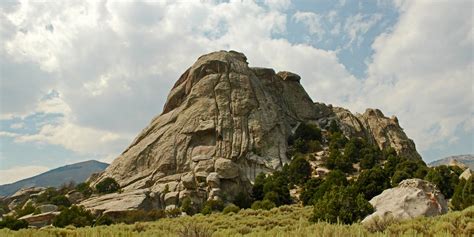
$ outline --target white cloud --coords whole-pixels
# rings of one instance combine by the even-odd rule
[[[322,16],[313,12],[306,12],[298,11],[293,15],[293,19],[297,22],[301,22],[306,25],[310,34],[314,35],[319,39],[317,40],[321,40],[325,33],[325,31],[322,25]],[[334,16],[331,15],[331,20]]]
[[[0,170],[0,185],[12,183],[22,179],[34,176],[40,174],[49,170],[49,168],[44,166],[16,166],[14,167]]]
[[[302,76],[302,82],[314,100],[346,106],[355,111],[363,111],[365,107],[380,107],[388,114],[396,114],[408,133],[423,150],[443,139],[455,141],[453,129],[459,125],[472,129],[472,122],[466,120],[473,114],[472,95],[472,28],[470,24],[469,6],[459,7],[454,3],[398,2],[401,18],[393,30],[378,37],[373,46],[375,53],[368,69],[368,78],[364,83],[351,75],[339,61],[335,52],[323,50],[304,44],[291,44],[285,39],[272,38],[275,33],[286,33],[287,15],[281,11],[290,7],[290,1],[264,2],[268,7],[251,2],[206,3],[194,2],[109,2],[79,1],[70,6],[68,2],[22,3],[20,7],[2,10],[0,33],[2,40],[0,55],[2,69],[1,118],[29,114],[33,111],[64,114],[63,119],[50,124],[41,125],[37,134],[24,135],[16,141],[42,142],[61,145],[78,153],[99,152],[109,159],[124,149],[127,142],[156,115],[160,113],[169,90],[178,77],[202,54],[221,49],[234,49],[245,53],[251,65],[294,71]],[[320,37],[326,33],[320,22],[321,18],[335,25],[327,32],[337,36],[346,33],[351,45],[361,43],[365,34],[381,19],[380,15],[353,15],[343,23],[334,11],[322,16],[309,12],[297,12],[291,18],[306,25],[309,32]],[[59,92],[60,97],[41,99],[53,90]]]
[[[465,125],[471,123],[474,112],[473,105],[474,101],[472,80],[473,54],[473,31],[471,19],[472,15],[472,4],[466,1],[448,2],[407,1],[399,3],[401,16],[393,31],[379,36],[372,46],[375,52],[368,68],[368,78],[365,86],[364,101],[359,107],[369,106],[382,108],[389,113],[398,115],[401,122],[407,133],[415,139],[419,149],[426,150],[433,144],[443,141],[456,141],[456,129],[460,127],[471,133],[473,128]]]
[[[359,47],[363,40],[364,40],[364,36],[376,23],[382,19],[382,15],[380,14],[369,15],[365,15],[358,13],[358,14],[350,16],[346,19],[343,29],[349,37],[349,41],[346,45],[346,47],[350,47],[354,43]]]

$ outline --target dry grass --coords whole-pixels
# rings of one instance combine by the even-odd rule
[[[453,212],[442,216],[431,218],[419,218],[408,221],[383,225],[384,232],[371,232],[360,224],[346,225],[308,222],[308,218],[312,212],[312,207],[284,206],[268,211],[245,209],[238,213],[202,215],[189,216],[178,218],[166,218],[153,222],[138,223],[129,225],[123,224],[114,225],[71,229],[51,228],[43,230],[34,230],[30,229],[17,231],[0,230],[0,236],[10,237],[47,237],[51,236],[78,237],[96,237],[100,236],[111,237],[157,236],[170,237],[216,237],[241,236],[258,237],[329,236],[352,236],[356,237],[367,236],[474,236],[474,206],[460,212]]]

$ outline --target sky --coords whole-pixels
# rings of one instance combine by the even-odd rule
[[[122,152],[133,139],[156,115],[160,114],[169,91],[176,80],[200,55],[219,50],[234,50],[242,52],[247,56],[250,66],[270,67],[278,71],[287,70],[299,74],[302,78],[301,82],[313,100],[347,108],[354,112],[363,113],[366,108],[380,108],[386,116],[396,115],[408,136],[414,140],[417,148],[426,162],[452,155],[474,153],[473,12],[473,2],[468,0],[392,1],[379,0],[359,1],[312,0],[218,1],[52,1],[36,2],[7,0],[0,2],[0,184],[8,183],[64,165],[91,159],[110,162]]]

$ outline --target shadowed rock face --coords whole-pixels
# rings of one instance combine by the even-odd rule
[[[301,78],[296,74],[289,72],[275,73],[273,69],[249,67],[245,55],[232,51],[220,51],[201,56],[176,82],[169,95],[162,114],[152,120],[149,126],[144,129],[124,152],[99,176],[93,181],[92,185],[106,177],[114,177],[126,192],[145,188],[158,195],[166,205],[173,205],[187,196],[197,203],[210,199],[216,199],[225,196],[231,200],[238,192],[248,190],[252,181],[261,172],[271,172],[280,168],[289,161],[286,155],[288,137],[301,122],[315,123],[323,127],[331,120],[336,120],[344,129],[346,136],[361,136],[383,147],[392,146],[400,153],[419,158],[412,141],[408,139],[396,120],[387,118],[378,110],[369,110],[362,115],[355,116],[346,110],[313,102],[299,82]]]

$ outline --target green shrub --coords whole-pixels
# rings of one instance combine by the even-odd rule
[[[308,203],[313,203],[317,201],[323,197],[326,192],[330,191],[332,187],[339,186],[347,186],[348,182],[343,172],[338,170],[333,170],[326,175],[326,178],[322,184],[317,187],[315,192],[314,192],[310,202]]]
[[[113,224],[113,220],[109,217],[106,215],[102,215],[98,218],[97,218],[94,224],[94,226],[107,225],[107,226]]]
[[[275,203],[269,200],[265,200],[261,201],[256,201],[251,205],[251,209],[256,210],[261,209],[265,210],[269,210],[275,207],[276,207]]]
[[[263,173],[261,173],[256,176],[253,187],[252,188],[252,198],[255,200],[262,200],[264,196],[264,193],[263,188],[265,184],[266,175]]]
[[[341,132],[340,128],[336,121],[335,120],[331,120],[327,129],[330,133],[334,133]]]
[[[189,215],[193,215],[197,213],[197,211],[192,202],[191,198],[187,197],[181,201],[180,208],[182,211]]]
[[[408,173],[402,170],[397,170],[392,177],[391,180],[393,186],[397,185],[402,181],[406,179],[412,178],[412,176]]]
[[[278,206],[286,204],[290,204],[292,200],[289,192],[288,183],[289,183],[288,176],[285,172],[277,171],[265,178],[265,183],[263,187],[264,196],[264,200],[268,193],[272,192],[272,194],[269,194],[268,197],[271,197],[273,202]],[[283,170],[285,171],[285,167]]]
[[[27,222],[24,220],[18,220],[11,216],[5,216],[0,222],[0,229],[7,228],[13,230],[17,230],[25,228],[28,228],[28,222]]]
[[[289,166],[288,171],[289,179],[295,184],[303,184],[308,180],[311,175],[312,170],[311,166],[308,161],[301,156],[297,156],[291,162]]]
[[[238,206],[238,207],[243,209],[246,208],[250,208],[252,201],[248,194],[245,192],[240,192],[235,196],[234,200],[234,204]],[[262,193],[263,191],[263,186],[262,188]]]
[[[474,205],[474,176],[471,176],[467,181],[464,179],[460,179],[459,183],[456,187],[451,202],[454,210],[462,210],[470,206]]]
[[[149,210],[151,211],[137,210],[129,211],[121,214],[112,218],[115,224],[116,223],[121,223],[132,224],[136,222],[140,222],[153,221],[166,217],[166,213],[163,209],[159,209],[157,210]]]
[[[98,183],[95,188],[100,193],[105,193],[103,194],[117,192],[120,188],[119,184],[112,178],[110,177],[108,177]]]
[[[166,210],[166,216],[170,218],[173,218],[181,216],[182,212],[183,211],[179,208],[174,208]]]
[[[312,204],[313,197],[314,195],[317,191],[319,187],[323,182],[323,180],[319,178],[310,178],[303,186],[303,188],[299,198],[302,201],[303,205],[308,205]]]
[[[62,206],[67,207],[71,206],[71,204],[69,200],[66,196],[62,195],[59,195],[52,198],[51,199],[51,203],[58,206]]]
[[[223,213],[225,214],[232,213],[230,212],[234,213],[238,213],[240,210],[241,209],[237,206],[233,204],[231,204],[227,205],[223,210]]]
[[[81,206],[72,205],[71,207],[63,209],[58,216],[56,216],[53,220],[53,225],[57,227],[64,227],[68,225],[72,225],[76,227],[80,227],[89,226],[93,224],[94,217],[91,213],[90,211],[86,210]]]
[[[20,209],[16,210],[16,215],[17,217],[21,217],[35,212],[36,208],[33,204],[32,202],[29,202]]]
[[[330,149],[341,149],[345,147],[345,145],[348,141],[346,137],[344,136],[342,132],[334,132],[336,133],[332,133],[329,139],[329,145]]]
[[[384,190],[391,187],[390,185],[390,181],[385,172],[379,167],[374,167],[373,169],[367,170],[362,171],[356,181],[355,186],[358,193],[362,193],[365,199],[369,200],[373,197],[379,194]]]
[[[452,172],[450,168],[448,166],[442,165],[440,166],[434,167],[429,169],[429,171],[425,177],[425,180],[429,181],[436,185],[444,195],[447,198],[451,198],[454,192],[454,190],[459,181],[458,175],[455,174],[457,173]]]
[[[210,200],[206,201],[201,211],[201,213],[205,215],[210,214],[214,212],[220,212],[224,209],[224,205],[223,201],[219,200]]]
[[[296,130],[294,135],[295,139],[295,140],[299,138],[300,138],[307,141],[311,140],[315,140],[320,141],[322,140],[321,130],[318,127],[318,126],[311,124],[301,123]]]
[[[339,150],[334,148],[330,148],[329,151],[329,156],[326,161],[326,167],[330,169],[344,171],[342,172],[348,173],[352,172],[354,170],[352,165],[352,161],[347,157],[341,154]]]
[[[90,188],[90,184],[88,183],[79,183],[75,188],[76,190],[84,195],[84,197],[90,197],[90,196],[93,192],[94,191]]]
[[[331,223],[335,223],[340,222],[346,224],[350,224],[362,219],[373,212],[374,210],[371,204],[364,198],[362,194],[358,194],[354,199],[354,190],[350,187],[343,187],[339,186],[332,189],[328,192],[319,200],[315,204],[313,214],[310,220],[314,222],[319,221],[325,221]]]
[[[36,203],[41,204],[47,204],[51,203],[51,199],[56,196],[61,195],[55,188],[49,187],[51,188],[48,188],[44,191],[39,194],[36,199]]]

